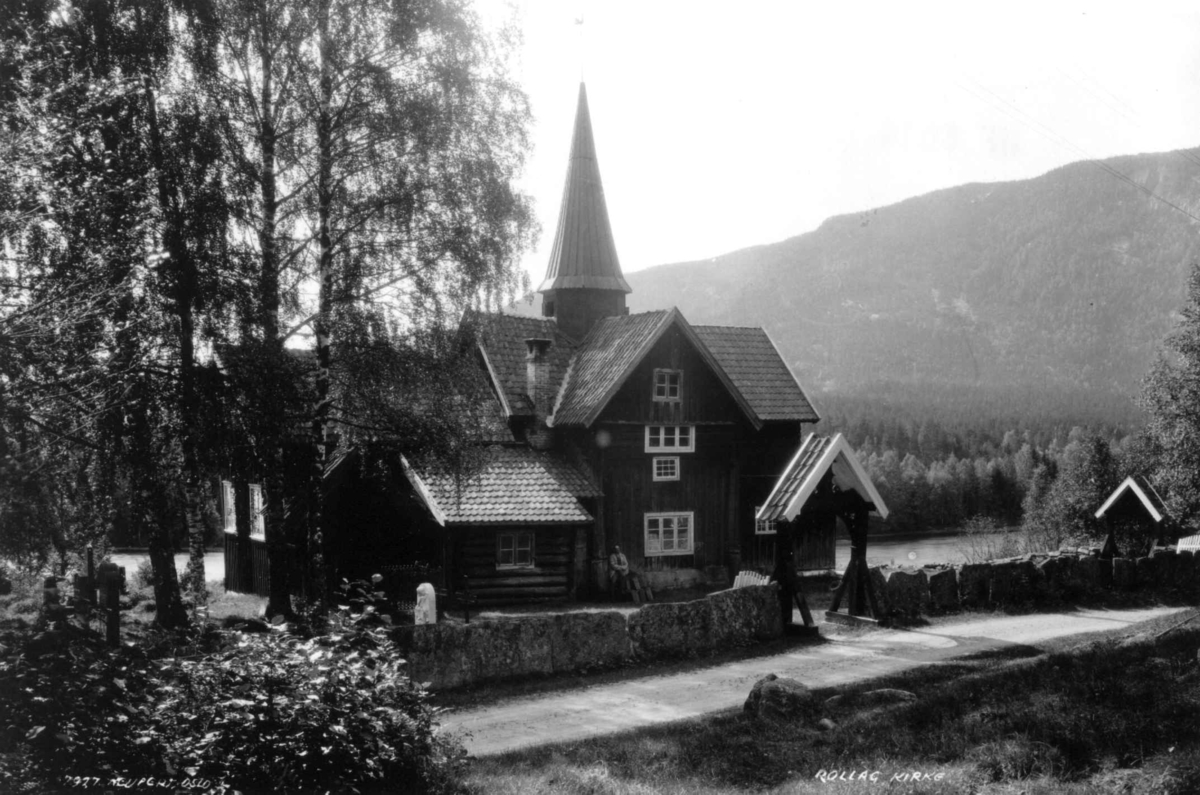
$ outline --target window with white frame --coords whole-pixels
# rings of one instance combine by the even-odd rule
[[[693,426],[666,426],[652,425],[646,427],[645,438],[645,452],[671,451],[676,452],[693,452],[695,448],[695,430]]]
[[[223,529],[226,534],[236,534],[236,514],[234,485],[229,481],[223,480],[221,483],[221,508]]]
[[[755,535],[772,535],[777,533],[777,523],[775,519],[755,519]],[[756,517],[761,509],[760,505],[753,510]]]
[[[533,566],[533,532],[517,532],[515,533],[502,533],[498,536],[497,559],[497,568],[525,568]]]
[[[682,371],[661,369],[655,369],[654,374],[655,379],[653,399],[660,402],[671,401],[676,402],[681,399],[681,393]]]
[[[256,540],[265,541],[265,520],[262,487],[258,484],[249,484],[249,495],[251,528],[250,537]]]
[[[693,553],[693,512],[685,513],[649,513],[645,515],[645,555],[650,556],[688,555]]]
[[[680,479],[679,471],[680,463],[680,458],[677,456],[655,456],[653,459],[653,481],[675,481]]]

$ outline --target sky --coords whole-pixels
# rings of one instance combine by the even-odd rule
[[[533,106],[532,148],[520,186],[534,198],[542,233],[538,244],[521,262],[535,286],[544,275],[562,194],[579,81],[586,81],[600,167],[619,257],[626,274],[658,264],[701,259],[802,234],[832,215],[860,212],[956,184],[1025,179],[1078,160],[1200,146],[1200,3],[1146,1],[955,3],[746,0],[735,4],[693,0],[512,0],[524,40],[513,66]]]

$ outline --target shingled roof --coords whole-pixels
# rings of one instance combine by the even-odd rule
[[[487,449],[487,460],[475,475],[460,481],[450,475],[417,473],[406,463],[405,472],[438,523],[444,526],[450,524],[567,524],[592,522],[593,518],[580,504],[579,498],[600,496],[600,492],[582,472],[554,454],[535,451],[526,447],[494,446]]]
[[[808,435],[776,484],[764,505],[757,511],[756,520],[792,519],[801,511],[827,471],[832,469],[835,484],[844,491],[854,490],[867,502],[873,504],[873,510],[884,519],[888,517],[888,509],[847,440],[839,433],[831,437],[814,434]]]
[[[763,328],[712,326],[693,326],[694,331],[717,360],[761,420],[797,420],[803,422],[816,422],[821,418]]]
[[[538,289],[542,292],[556,289],[581,288],[612,290],[628,293],[631,289],[622,275],[605,201],[592,130],[585,86],[581,82],[568,169],[555,237],[545,279]]]
[[[529,416],[534,412],[527,393],[526,339],[534,338],[551,339],[552,343],[548,352],[550,384],[560,384],[576,345],[559,331],[554,320],[497,313],[474,313],[467,318],[478,329],[480,350],[502,401],[506,415]]]
[[[649,349],[664,333],[674,315],[673,311],[655,311],[602,319],[588,335],[572,359],[559,393],[553,414],[553,425],[589,425]]]

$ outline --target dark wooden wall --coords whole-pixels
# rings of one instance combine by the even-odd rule
[[[251,563],[248,567],[239,566],[238,537],[230,533],[223,533],[224,546],[225,579],[224,583],[227,591],[242,593],[250,593],[265,597],[269,595],[269,567],[266,542],[254,539],[248,539]]]
[[[727,564],[750,551],[753,522],[752,507],[742,493],[748,477],[761,485],[763,499],[798,447],[802,437],[800,422],[770,422],[757,431],[725,386],[682,333],[671,328],[632,373],[589,432],[575,434],[566,442],[578,449],[599,478],[605,495],[598,513],[598,523],[589,554],[602,559],[613,544],[620,544],[635,566],[646,568],[702,567]],[[694,555],[645,557],[644,516],[652,512],[693,512]],[[695,452],[645,451],[646,425],[693,425]],[[675,403],[653,401],[654,370],[661,368],[683,371],[681,400]],[[677,455],[681,461],[679,481],[654,481],[652,468],[654,455]]]
[[[564,599],[572,595],[574,584],[574,560],[577,526],[560,526],[513,527],[475,526],[454,529],[453,539],[454,583],[456,589],[461,588],[463,573],[469,578],[469,591],[481,605]],[[528,568],[497,568],[498,535],[507,532],[530,532],[534,533],[533,566]]]

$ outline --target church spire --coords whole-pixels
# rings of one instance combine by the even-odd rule
[[[624,294],[632,291],[622,274],[606,207],[591,125],[585,84],[581,83],[568,169],[555,238],[545,279],[537,290],[543,294],[543,314],[555,317],[563,331],[577,338],[582,337],[600,317],[625,313]]]

